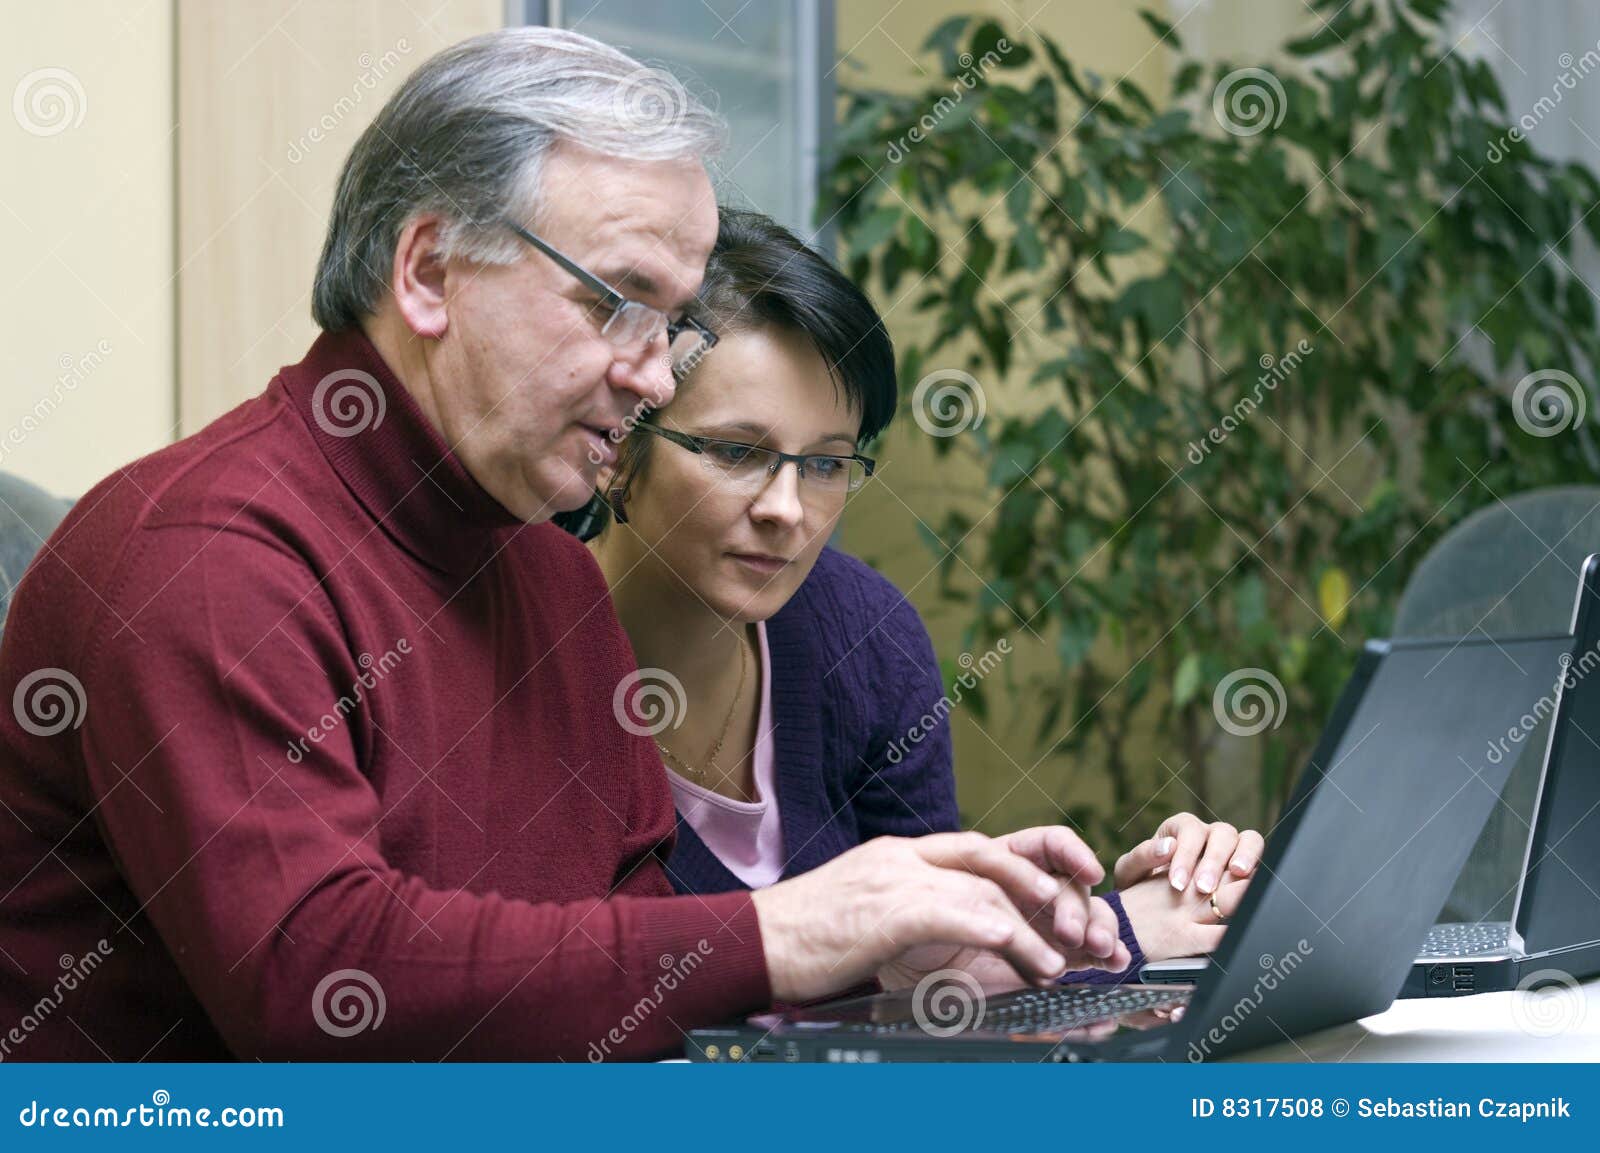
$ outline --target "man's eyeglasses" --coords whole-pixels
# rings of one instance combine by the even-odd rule
[[[668,441],[698,455],[707,470],[718,474],[741,490],[752,494],[760,489],[789,461],[797,466],[802,497],[809,492],[822,498],[842,500],[848,493],[856,491],[875,470],[875,460],[861,455],[792,454],[761,446],[696,435],[646,422],[639,422],[634,428]]]
[[[650,344],[665,331],[671,368],[675,378],[682,378],[718,341],[717,334],[689,315],[674,321],[660,310],[628,298],[536,235],[515,222],[506,220],[507,227],[558,264],[600,298],[599,308],[608,314],[601,330],[602,335],[618,348],[635,349]]]

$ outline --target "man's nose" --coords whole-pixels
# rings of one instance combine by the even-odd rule
[[[631,348],[620,348],[615,351],[607,377],[609,382],[614,388],[634,393],[653,408],[659,408],[670,402],[675,393],[676,381],[672,372],[666,336],[664,332],[653,340]]]

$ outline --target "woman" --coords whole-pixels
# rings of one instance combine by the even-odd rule
[[[873,474],[875,463],[857,450],[887,426],[897,401],[892,344],[871,303],[849,280],[780,225],[758,214],[725,209],[696,312],[721,339],[681,384],[674,402],[636,425],[602,487],[610,523],[591,542],[642,670],[677,682],[687,706],[657,736],[681,819],[669,871],[681,891],[702,892],[765,886],[815,867],[873,836],[913,836],[959,828],[949,732],[938,704],[946,694],[931,643],[916,611],[885,577],[827,544],[850,495]],[[1261,853],[1261,837],[1179,814],[1116,865],[1112,903],[1133,961],[1210,951]],[[1095,957],[1110,957],[1115,941],[1090,941]]]

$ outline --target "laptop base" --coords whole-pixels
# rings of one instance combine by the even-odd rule
[[[1449,997],[1515,990],[1519,988],[1569,981],[1582,981],[1600,974],[1600,941],[1585,945],[1530,955],[1517,954],[1489,959],[1461,958],[1439,959],[1419,958],[1408,976],[1399,998]]]
[[[1046,989],[1017,989],[983,996],[953,985],[949,1002],[904,990],[756,1017],[743,1024],[692,1030],[685,1052],[690,1061],[725,1063],[869,1063],[987,1061],[1074,1062],[1086,1060],[1138,1060],[1143,1050],[1152,1057],[1169,1048],[1179,1024],[1171,1018],[1172,1009],[1188,1004],[1193,989],[1135,984],[1116,985],[1069,984]]]

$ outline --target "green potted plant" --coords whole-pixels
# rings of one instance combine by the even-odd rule
[[[1312,0],[1317,31],[1284,45],[1280,61],[1246,65],[1189,58],[1177,33],[1154,13],[1143,16],[1172,59],[1171,92],[1154,97],[1127,79],[1107,82],[1049,38],[970,16],[944,22],[926,42],[935,77],[918,93],[850,89],[819,213],[837,223],[850,273],[890,299],[912,291],[892,317],[911,412],[939,453],[969,455],[983,470],[982,516],[950,507],[928,526],[945,593],[963,604],[969,645],[1051,644],[1055,658],[1013,687],[1040,703],[1036,756],[1072,758],[1105,777],[1111,802],[1092,811],[1061,804],[1109,848],[1145,832],[1128,821],[1171,773],[1184,782],[1183,805],[1209,806],[1225,761],[1254,771],[1260,821],[1271,822],[1366,637],[1384,635],[1408,574],[1443,532],[1477,508],[1525,489],[1600,477],[1584,377],[1597,355],[1593,295],[1572,266],[1579,232],[1600,240],[1600,182],[1588,167],[1541,158],[1485,63],[1449,50],[1446,0]]]

